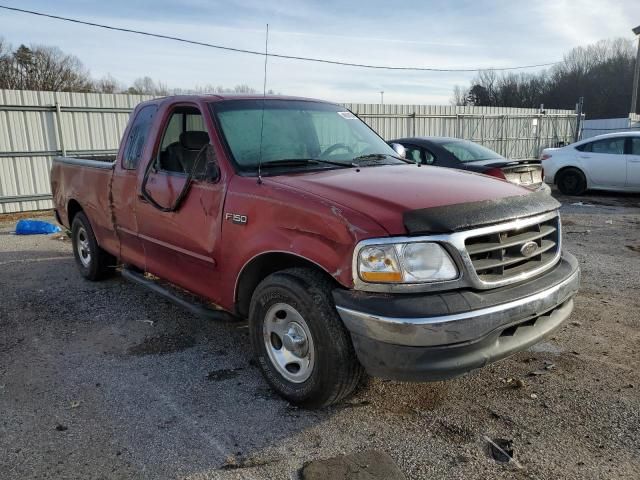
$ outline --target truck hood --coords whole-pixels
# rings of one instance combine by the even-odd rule
[[[403,165],[384,166],[342,169],[273,176],[267,180],[322,197],[335,204],[352,209],[368,216],[379,224],[391,235],[400,235],[410,233],[453,231],[470,227],[469,223],[480,225],[533,214],[557,208],[559,204],[548,195],[550,202],[540,199],[545,205],[538,205],[539,201],[529,197],[534,195],[528,190],[504,181],[469,172],[429,166]],[[536,204],[533,210],[526,206],[531,203]],[[524,197],[515,201],[511,197]],[[459,206],[455,209],[448,208],[455,205]]]

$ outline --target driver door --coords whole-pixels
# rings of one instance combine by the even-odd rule
[[[203,173],[210,158],[206,154],[210,136],[201,111],[195,104],[178,104],[165,110],[156,145],[148,161],[152,162],[145,187],[143,182],[139,182],[136,211],[139,237],[144,249],[146,271],[200,295],[210,298],[216,265],[215,253],[219,239],[221,210],[224,196],[223,184],[219,178],[207,178]],[[185,187],[190,188],[175,211],[163,211],[159,207],[171,207],[176,201]],[[195,169],[196,173],[191,183],[187,185],[189,173]],[[141,192],[144,185],[147,197]]]

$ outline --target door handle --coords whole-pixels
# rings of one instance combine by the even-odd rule
[[[640,159],[630,159],[630,161],[629,159],[630,163],[640,163]]]
[[[591,156],[587,155],[580,155],[579,158],[587,159],[592,158]]]

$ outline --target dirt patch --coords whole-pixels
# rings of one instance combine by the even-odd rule
[[[20,212],[12,213],[8,213],[0,214],[0,223],[17,221],[23,219],[35,218],[46,217],[50,217],[54,214],[52,210],[42,210],[40,211]]]
[[[406,478],[395,464],[392,458],[384,452],[376,451],[368,451],[350,455],[344,455],[324,460],[311,461],[302,468],[301,476],[303,480],[324,480],[328,479],[341,480],[401,480]]]
[[[445,403],[451,384],[447,382],[413,383],[407,383],[374,379],[370,379],[359,396],[363,397],[375,407],[397,414],[406,414],[433,410]]]

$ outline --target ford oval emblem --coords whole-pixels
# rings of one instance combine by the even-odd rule
[[[536,242],[532,241],[528,241],[521,246],[520,251],[520,252],[523,256],[528,258],[534,256],[538,250],[538,245]]]

